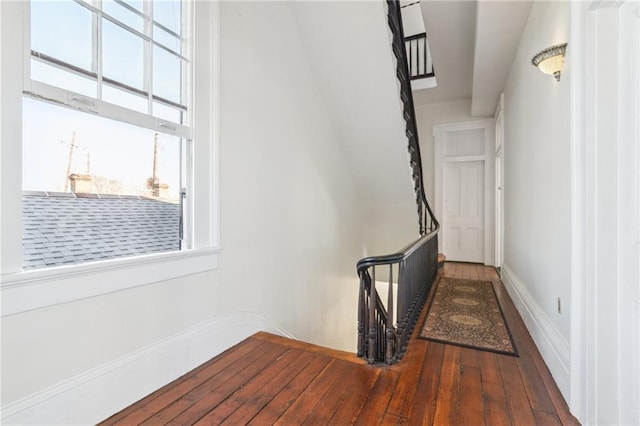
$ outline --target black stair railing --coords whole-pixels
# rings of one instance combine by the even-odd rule
[[[358,316],[358,356],[366,358],[370,364],[384,362],[390,365],[402,358],[429,291],[437,270],[438,243],[437,238],[439,224],[432,211],[425,195],[421,156],[404,38],[399,4],[398,0],[387,0],[388,10],[388,23],[393,35],[392,49],[396,59],[396,75],[400,83],[400,95],[403,105],[403,113],[415,191],[420,238],[397,253],[388,255],[368,257],[360,260],[357,265],[357,271],[360,278]],[[376,269],[388,270],[388,278],[386,282],[386,304],[376,288]],[[393,297],[395,288],[397,296]]]
[[[412,80],[433,77],[435,76],[432,60],[427,41],[427,33],[420,33],[405,38],[405,50],[407,53],[407,60],[410,78]]]

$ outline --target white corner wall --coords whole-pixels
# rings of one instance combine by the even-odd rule
[[[291,4],[275,2],[223,2],[222,67],[222,232],[223,251],[220,268],[222,283],[218,295],[223,313],[241,310],[256,311],[275,321],[300,339],[345,350],[355,350],[355,333],[357,298],[356,262],[362,256],[363,214],[360,208],[360,198],[317,81],[312,70],[308,52],[300,40]]]
[[[362,225],[367,219],[360,207],[359,192],[346,164],[331,121],[311,69],[306,51],[300,44],[290,5],[279,2],[222,2],[221,7],[222,28],[221,163],[220,185],[222,248],[218,270],[2,318],[2,423],[90,424],[103,419],[260,329],[264,329],[344,350],[355,350],[356,336],[357,280],[354,263],[363,255]]]
[[[548,46],[569,41],[570,19],[570,2],[534,2],[504,91],[505,106],[504,111],[505,134],[504,139],[504,253],[503,280],[564,396],[568,401],[569,381],[569,359],[571,280],[571,167],[570,144],[570,94],[571,64],[567,62],[560,82],[541,72],[530,64],[531,57]],[[558,298],[561,304],[561,312],[558,312]]]

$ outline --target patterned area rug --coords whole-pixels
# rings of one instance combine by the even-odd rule
[[[451,278],[441,278],[432,301],[424,324],[420,333],[420,337],[429,340],[517,356],[517,352],[498,302],[492,283],[488,281],[480,281]]]

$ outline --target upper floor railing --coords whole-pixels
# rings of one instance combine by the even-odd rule
[[[429,205],[425,194],[421,156],[410,79],[405,41],[403,33],[399,2],[395,0],[387,0],[388,10],[388,23],[393,36],[392,47],[396,60],[396,75],[400,84],[400,95],[403,105],[403,115],[416,197],[416,205],[420,238],[396,254],[370,257],[360,260],[357,265],[357,271],[360,278],[358,317],[358,356],[367,358],[369,363],[384,362],[390,364],[402,358],[414,327],[420,314],[437,269],[437,253],[438,247],[437,236],[439,224]],[[382,270],[388,274],[385,284],[386,297],[380,297],[379,291],[381,287],[377,284],[376,272]]]
[[[420,33],[405,38],[405,50],[407,53],[407,57],[410,79],[415,80],[424,78],[435,77],[435,73],[434,70],[426,33]]]

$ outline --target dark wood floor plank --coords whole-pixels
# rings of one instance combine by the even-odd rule
[[[264,395],[264,388],[269,385],[279,390],[291,380],[291,375],[296,375],[311,358],[311,354],[295,349],[290,349],[281,356],[273,363],[263,370],[257,375],[216,407],[199,420],[196,424],[220,424],[233,414],[253,397],[255,398]],[[273,389],[271,391],[266,394],[274,394]]]
[[[250,394],[237,409],[232,412],[221,424],[231,425],[246,424],[250,421],[271,401],[307,367],[319,357],[316,354],[304,351],[298,351],[299,353],[296,359],[278,372],[275,372],[268,382],[252,395]]]
[[[369,393],[368,398],[364,405],[361,409],[358,417],[355,422],[356,425],[365,426],[370,426],[379,424],[386,411],[393,392],[398,382],[400,374],[398,372],[389,370],[383,370],[379,376],[378,379]]]
[[[412,406],[409,415],[410,423],[416,425],[431,425],[434,420],[442,367],[444,352],[444,344],[435,342],[429,342],[426,356],[423,363],[421,376],[417,386],[416,393],[420,397],[414,398]]]
[[[461,278],[470,280],[475,279],[475,265],[473,264],[466,264],[468,265],[464,265],[461,267],[460,274]]]
[[[555,409],[537,368],[532,360],[527,356],[522,356],[518,365],[531,405],[533,409],[553,413]]]
[[[466,367],[480,368],[480,362],[478,354],[482,352],[471,348],[461,347],[460,350],[460,364]]]
[[[272,344],[266,344],[263,351],[254,351],[233,365],[234,368],[227,369],[187,394],[169,408],[158,413],[158,417],[151,418],[148,424],[168,424],[179,425],[192,424],[214,408],[251,379],[260,371],[275,360],[288,349],[284,346]]]
[[[484,416],[486,425],[497,426],[503,426],[512,425],[506,400],[505,390],[503,385],[497,360],[498,357],[507,355],[500,355],[487,351],[483,351],[479,356],[481,363],[481,378],[484,400]]]
[[[335,425],[353,425],[358,417],[363,407],[372,388],[377,382],[382,370],[375,367],[362,367],[361,369],[367,369],[366,377],[359,382],[354,386],[350,383],[341,385],[349,390],[347,395],[343,400],[340,406],[335,411],[328,424]]]
[[[462,273],[461,264],[457,263],[452,263],[451,266],[451,270],[450,275],[446,275],[455,278],[462,278]]]
[[[414,340],[412,350],[407,352],[407,354],[401,362],[397,365],[402,368],[400,379],[393,393],[387,412],[402,417],[406,417],[410,409],[415,394],[418,381],[419,381],[422,367],[422,360],[424,359],[428,345],[426,341],[422,340]]]
[[[275,423],[282,415],[302,394],[306,393],[309,386],[322,372],[334,364],[332,359],[322,356],[317,355],[298,375],[293,378],[291,382],[284,387],[283,390],[268,403],[253,417],[249,423],[251,425],[270,425]]]
[[[466,425],[470,425],[483,424],[484,420],[484,409],[480,368],[474,367],[469,367],[461,364],[460,369],[460,381],[458,389],[456,409],[454,415],[454,420],[453,424]]]
[[[264,345],[264,342],[249,338],[189,372],[106,420],[101,424],[105,425],[128,424],[140,424],[197,386],[253,351],[259,350],[260,346]]]
[[[460,375],[460,366],[459,361],[460,351],[460,347],[451,345],[445,345],[443,359],[442,372],[441,370],[440,383],[434,417],[434,424],[453,424],[454,416],[457,404],[457,397]]]
[[[535,421],[537,426],[561,426],[562,424],[560,420],[556,414],[538,410],[533,411]]]
[[[378,367],[363,366],[349,369],[339,380],[335,381],[331,387],[315,406],[312,412],[308,415],[303,424],[310,426],[321,424],[330,424],[334,425],[343,424],[352,424],[354,419],[357,415],[364,401],[358,393],[363,394],[369,391],[380,372]]]
[[[390,413],[386,413],[383,417],[381,422],[380,425],[383,426],[401,426],[408,425],[409,423],[409,419],[405,417],[395,415]]]
[[[348,369],[349,363],[341,360],[332,360],[328,367],[322,371],[308,387],[306,391],[301,395],[295,401],[282,415],[274,424],[283,425],[301,424],[336,381],[341,379]]]
[[[509,357],[506,356],[498,358],[498,363],[504,387],[508,392],[507,404],[512,422],[518,425],[535,425],[535,421],[529,400],[517,366],[517,361],[515,357]]]

